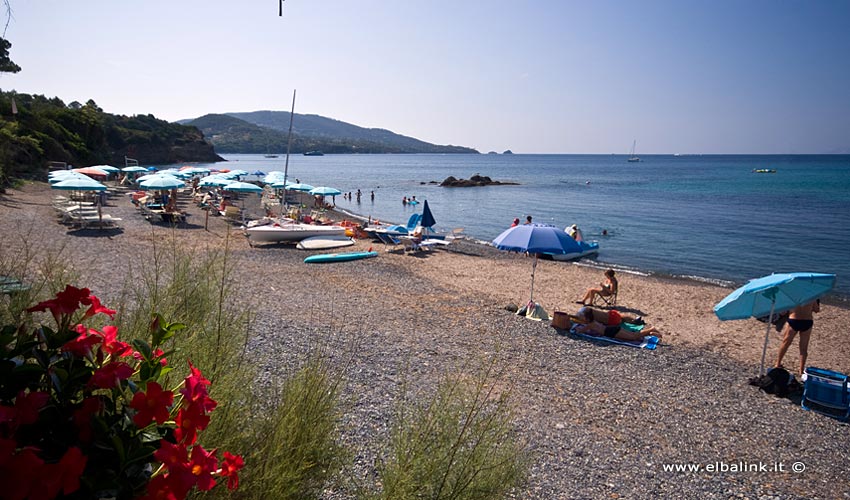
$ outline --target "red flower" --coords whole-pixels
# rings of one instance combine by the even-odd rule
[[[186,467],[188,460],[187,450],[183,446],[171,443],[165,440],[160,440],[160,447],[154,454],[154,458],[155,458],[166,466],[170,471],[179,469],[181,466]]]
[[[103,328],[103,332],[92,331],[103,339],[103,348],[105,352],[114,356],[122,357],[128,355],[132,351],[131,346],[127,343],[117,340],[118,331],[116,327],[111,325],[108,325]]]
[[[168,408],[173,402],[173,391],[163,391],[161,385],[155,382],[148,382],[146,392],[139,391],[134,396],[130,405],[132,408],[136,409],[138,413],[133,417],[133,421],[137,427],[141,429],[148,426],[154,418],[158,424],[162,425],[169,418],[169,412]]]
[[[86,329],[79,324],[76,329],[81,335],[75,339],[68,342],[62,346],[61,350],[63,351],[70,352],[79,357],[87,357],[91,355],[92,349],[95,345],[101,343],[103,339],[97,335],[90,335],[85,331]]]
[[[39,410],[45,406],[49,400],[50,396],[48,393],[36,391],[36,392],[25,393],[22,391],[18,393],[15,402],[16,418],[18,425],[25,425],[35,423],[38,419]]]
[[[141,497],[139,500],[183,500],[191,487],[181,494],[174,490],[172,476],[169,474],[154,477],[147,485],[147,494]]]
[[[223,477],[228,477],[228,489],[233,490],[237,490],[239,481],[238,475],[238,471],[244,467],[244,462],[242,457],[238,455],[234,455],[226,451],[225,450],[222,466],[220,473]]]
[[[132,376],[134,369],[124,362],[111,362],[96,370],[87,384],[97,388],[112,388],[118,386],[121,380],[125,380]]]
[[[64,291],[57,293],[55,298],[40,303],[28,309],[27,312],[35,312],[44,311],[49,309],[58,323],[62,315],[74,313],[79,307],[81,302],[88,304],[90,301],[88,298],[91,291],[87,288],[79,289],[68,284]]]
[[[3,484],[2,499],[21,500],[29,496],[30,491],[41,474],[44,463],[36,454],[33,448],[25,448],[15,455],[4,457],[0,455],[0,484]]]
[[[114,319],[115,312],[117,311],[109,309],[102,305],[99,299],[95,295],[90,295],[87,300],[82,300],[83,304],[90,303],[91,305],[84,315],[84,318],[87,318],[96,315],[94,314],[102,313],[108,315],[110,319]]]
[[[61,480],[61,485],[63,493],[67,495],[78,490],[80,486],[79,480],[83,473],[87,462],[87,458],[78,447],[71,447],[65,453],[58,463]]]
[[[189,361],[191,375],[186,377],[184,381],[184,387],[181,391],[187,401],[200,404],[204,411],[209,412],[213,411],[217,405],[217,402],[208,397],[207,387],[212,383],[202,375],[201,371],[192,365],[191,361]]]
[[[175,436],[179,442],[189,445],[194,444],[197,438],[197,431],[205,429],[209,423],[210,417],[204,412],[202,407],[195,403],[191,403],[186,407],[181,408],[178,413],[176,419],[177,428],[175,430]]]
[[[91,441],[92,435],[91,419],[94,414],[99,413],[102,409],[102,403],[98,397],[88,397],[83,401],[81,406],[73,412],[73,420],[78,432],[81,441],[87,443]]]
[[[212,474],[218,470],[218,461],[215,455],[216,451],[208,452],[199,445],[193,447],[191,457],[190,470],[197,480],[197,486],[202,491],[210,491],[216,484]]]
[[[165,352],[161,349],[157,348],[152,353],[153,359],[160,358],[160,363],[163,367],[167,365],[167,359],[163,357]],[[143,355],[137,351],[133,351],[132,355],[136,360],[143,361],[144,359]]]

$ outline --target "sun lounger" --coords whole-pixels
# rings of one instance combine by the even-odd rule
[[[32,287],[23,283],[19,280],[8,276],[0,276],[0,293],[8,295],[25,291],[29,290]]]

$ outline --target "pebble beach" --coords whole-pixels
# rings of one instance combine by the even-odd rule
[[[237,295],[255,315],[250,349],[261,366],[259,384],[273,385],[320,344],[328,358],[346,363],[342,441],[355,452],[351,472],[360,483],[374,481],[374,463],[380,451],[369,445],[386,437],[402,385],[413,380],[414,389],[426,395],[442,377],[494,359],[513,400],[515,430],[530,451],[531,461],[527,483],[512,493],[515,499],[581,498],[850,498],[850,425],[804,410],[790,400],[767,395],[747,383],[758,371],[766,325],[754,320],[720,322],[711,310],[732,289],[691,281],[619,273],[618,310],[641,316],[665,333],[656,351],[611,345],[575,338],[543,322],[521,318],[504,309],[509,304],[523,305],[529,298],[532,258],[461,239],[443,248],[408,255],[386,251],[380,243],[359,239],[354,250],[378,249],[378,258],[335,264],[306,266],[302,259],[312,253],[273,243],[251,247],[238,228],[218,217],[210,217],[206,230],[204,212],[188,203],[189,221],[174,228],[144,220],[126,196],[112,196],[104,211],[121,219],[118,230],[72,230],[57,222],[50,200],[55,193],[44,183],[29,183],[0,195],[0,230],[3,235],[3,252],[18,252],[24,241],[42,241],[45,248],[62,248],[62,257],[81,274],[80,282],[108,304],[119,296],[123,281],[133,278],[120,263],[144,259],[158,240],[171,238],[200,250],[229,248]],[[535,272],[534,297],[550,315],[556,310],[575,313],[585,288],[602,282],[602,269],[540,259]],[[850,311],[826,299],[815,320],[807,364],[850,374]],[[767,360],[772,366],[781,336],[771,329]],[[783,360],[788,371],[797,371],[797,341]],[[747,465],[748,471],[708,471],[710,464]],[[328,489],[325,498],[350,498],[345,491]],[[690,464],[704,467],[698,471],[669,470]]]

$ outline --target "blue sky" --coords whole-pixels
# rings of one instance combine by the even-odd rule
[[[636,139],[638,153],[827,153],[850,148],[850,3],[845,0],[789,1],[531,1],[285,0],[283,17],[278,17],[278,0],[222,1],[12,0],[13,17],[4,37],[12,43],[11,58],[24,69],[18,75],[0,74],[0,89],[61,97],[65,102],[95,100],[105,111],[118,114],[151,114],[170,121],[217,112],[290,109],[292,89],[298,89],[296,112],[322,115],[367,127],[379,127],[434,143],[470,146],[483,152],[510,149],[518,153],[626,153]]]

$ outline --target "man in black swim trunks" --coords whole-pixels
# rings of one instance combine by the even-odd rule
[[[780,345],[775,367],[779,368],[783,358],[797,334],[800,334],[799,346],[800,356],[800,374],[803,374],[806,365],[808,344],[813,326],[813,312],[820,312],[820,300],[796,307],[790,314],[785,328],[784,337]]]

